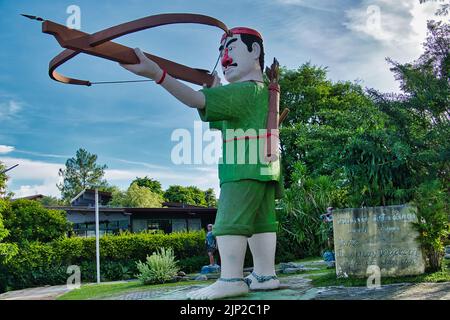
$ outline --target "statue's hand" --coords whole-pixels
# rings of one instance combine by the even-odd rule
[[[218,75],[217,71],[214,71],[212,75],[213,75],[214,79],[213,84],[212,83],[211,88],[219,86],[222,86],[220,77]],[[204,86],[203,84],[203,88],[207,88],[206,83]]]
[[[150,59],[146,57],[142,51],[138,48],[133,49],[134,50],[141,63],[137,64],[119,64],[124,68],[129,71],[141,76],[154,80],[158,80],[162,77],[163,72],[159,65]]]

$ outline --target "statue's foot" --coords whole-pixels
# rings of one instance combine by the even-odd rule
[[[275,275],[269,276],[264,276],[256,275],[253,271],[250,275],[245,278],[249,283],[249,286],[251,290],[272,290],[279,289],[280,285],[280,281],[278,279]]]
[[[219,279],[213,284],[207,287],[191,292],[187,294],[187,298],[191,300],[206,300],[221,299],[229,297],[234,297],[244,295],[248,293],[249,291],[248,285],[246,283],[243,279],[235,278],[231,279]]]

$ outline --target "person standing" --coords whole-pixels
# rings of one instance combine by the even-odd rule
[[[207,228],[208,232],[207,233],[205,242],[206,244],[208,256],[209,256],[210,266],[214,266],[215,264],[215,260],[214,255],[217,249],[217,245],[216,238],[212,232],[213,226],[212,224],[208,224]]]

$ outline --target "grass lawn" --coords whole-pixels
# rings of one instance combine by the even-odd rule
[[[171,283],[155,285],[143,285],[139,280],[126,282],[105,284],[90,284],[82,285],[80,289],[75,289],[57,298],[57,300],[82,300],[106,298],[117,295],[124,294],[152,289],[172,287],[176,286],[212,283],[215,280],[201,281],[203,282],[195,281],[184,281],[175,283]]]
[[[185,281],[181,282],[156,285],[143,285],[138,280],[134,281],[115,283],[99,284],[101,285],[93,284],[87,284],[78,289],[73,290],[59,297],[58,300],[76,300],[99,299],[127,293],[142,291],[166,287],[199,284],[207,284],[216,281],[213,279],[206,281]],[[321,257],[310,257],[305,259],[297,260],[294,263],[304,263],[321,260]],[[322,269],[321,270],[309,271],[308,274],[313,274],[319,272],[323,272],[322,266],[316,266]],[[288,274],[280,274],[279,277],[292,276]]]
[[[432,273],[426,273],[421,275],[413,276],[393,277],[389,277],[381,278],[381,285],[399,283],[410,283],[433,282],[433,283],[440,282],[450,282],[450,260],[444,260],[443,265],[443,271],[440,271]],[[358,279],[354,278],[337,278],[334,269],[327,269],[326,274],[318,275],[312,275],[308,277],[313,280],[312,281],[314,287],[339,286],[344,286],[348,287],[353,286],[367,286],[367,278],[361,278]]]
[[[96,284],[88,284],[84,285],[79,289],[73,290],[59,297],[58,300],[77,300],[98,299],[105,298],[128,293],[161,288],[189,285],[204,284],[210,284],[216,280],[212,279],[207,281],[184,281],[180,282],[155,285],[144,285],[137,281],[122,282],[118,283]],[[312,264],[319,270],[312,270],[301,273],[311,279],[314,287],[339,286],[367,286],[365,278],[360,279],[336,278],[335,269],[328,269],[325,265],[319,264]],[[381,278],[381,285],[388,284],[405,282],[409,283],[432,282],[450,282],[450,260],[444,260],[444,271],[414,276],[410,276],[391,278]],[[309,267],[308,262],[321,260],[320,256],[294,261],[297,263],[303,263]],[[295,275],[296,274],[279,274],[279,278],[283,278]]]

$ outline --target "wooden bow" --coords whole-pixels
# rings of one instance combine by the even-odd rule
[[[136,55],[133,49],[111,41],[121,36],[163,25],[185,23],[193,23],[214,26],[222,29],[225,33],[230,34],[229,30],[224,23],[214,18],[208,16],[196,14],[174,13],[176,14],[162,14],[150,16],[125,23],[97,32],[93,34],[88,34],[42,18],[26,15],[25,16],[42,22],[42,32],[53,35],[61,46],[66,49],[50,61],[49,68],[49,76],[56,81],[68,84],[91,86],[93,83],[89,81],[72,78],[60,74],[55,70],[63,64],[81,53],[89,54],[124,64],[135,64],[139,63],[139,59]],[[211,86],[215,78],[206,70],[196,69],[147,53],[144,53],[147,57],[154,61],[169,74],[175,78],[199,85],[204,85]]]

